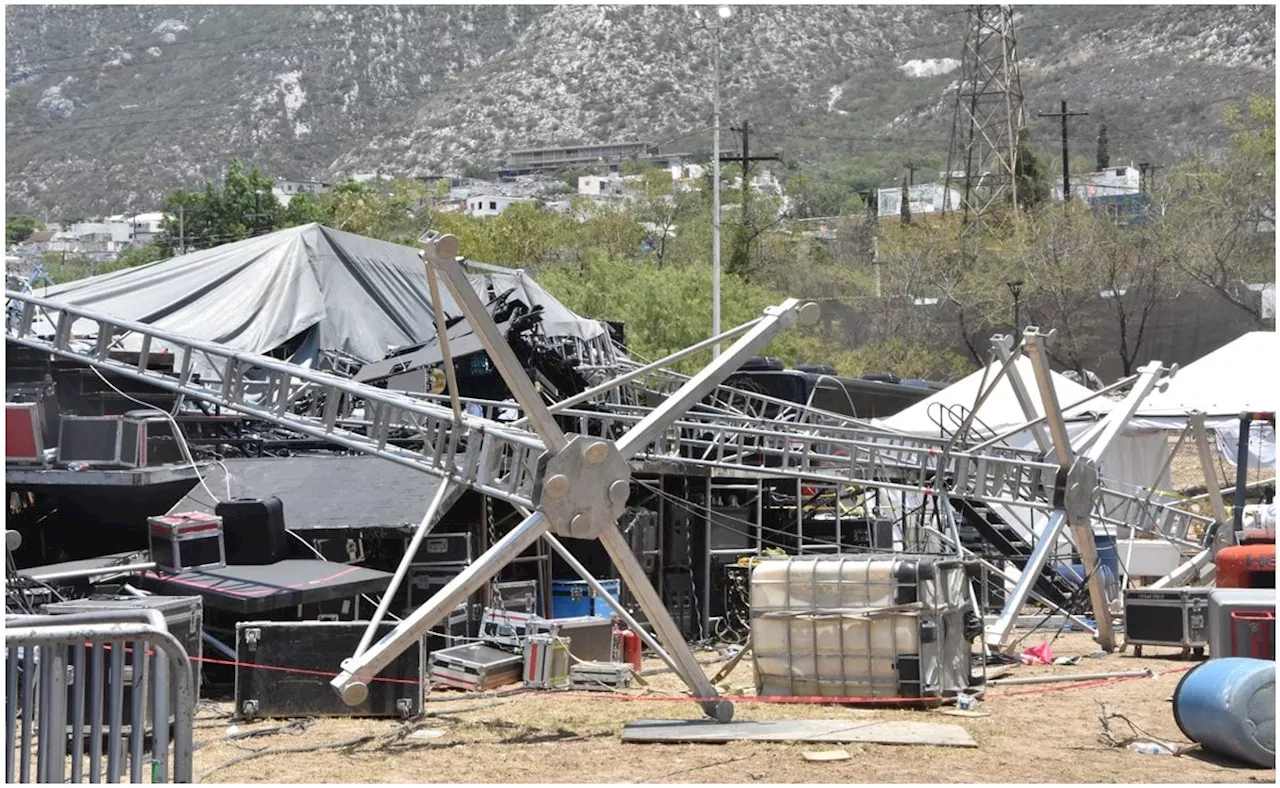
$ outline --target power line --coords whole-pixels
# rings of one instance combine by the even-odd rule
[[[296,32],[297,28],[292,26],[264,29],[254,29],[243,32],[184,41],[166,42],[162,40],[150,44],[91,51],[80,54],[46,58],[41,60],[13,62],[8,68],[24,67],[29,68],[37,68],[42,65],[55,62],[113,55],[132,51],[145,52],[151,48],[163,47],[168,48],[192,46],[217,41],[231,40],[255,35],[264,36],[281,32]],[[56,70],[41,70],[41,75],[64,73]],[[130,28],[116,30],[114,34],[123,34],[129,32]]]
[[[345,37],[339,37],[290,46],[275,46],[258,49],[238,50],[211,53],[174,58],[166,60],[161,59],[146,61],[121,63],[119,67],[121,70],[158,66],[166,66],[170,67],[178,63],[239,55],[258,54],[266,52],[277,52],[311,48],[317,44],[334,43],[345,41]],[[105,66],[99,65],[55,70],[43,72],[44,75],[81,73],[89,71],[103,71]]]
[[[205,103],[182,105],[171,107],[75,118],[82,125],[58,127],[53,125],[42,127],[6,127],[6,135],[19,136],[112,128],[124,128],[155,123],[183,123],[223,117],[223,113],[189,116],[185,118],[164,118],[157,120],[142,120],[123,123],[102,125],[97,121],[151,114],[165,114],[187,108],[202,109],[233,106],[236,101],[213,104]],[[391,96],[373,95],[362,98],[343,98],[317,102],[307,102],[303,105],[309,108],[362,103],[373,101],[385,101],[390,103],[404,99],[418,99],[434,97],[438,93],[474,87],[480,84],[485,80],[476,78],[457,84],[449,84],[420,91],[409,91]],[[350,83],[344,82],[338,84],[311,86],[311,91],[322,92],[344,88]],[[489,62],[492,65],[499,65],[524,59],[515,54]],[[228,55],[242,53],[224,53]]]
[[[771,127],[757,128],[758,134],[774,137],[815,140],[828,140],[867,144],[881,144],[900,145],[912,142],[947,142],[947,140],[936,138],[913,137],[908,140],[897,140],[880,137],[857,137],[834,134],[809,133],[809,134],[775,130]]]

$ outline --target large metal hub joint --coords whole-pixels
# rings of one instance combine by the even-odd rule
[[[1099,484],[1099,476],[1096,463],[1089,458],[1077,457],[1071,465],[1066,477],[1066,486],[1063,497],[1063,507],[1067,514],[1069,521],[1084,520],[1091,516],[1095,493]]]
[[[612,442],[588,436],[573,435],[563,450],[545,459],[545,467],[534,490],[534,500],[539,510],[547,516],[552,533],[570,538],[587,539],[598,537],[602,525],[616,523],[623,514],[630,492],[631,468]]]

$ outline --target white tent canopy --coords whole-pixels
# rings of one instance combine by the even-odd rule
[[[904,410],[879,422],[881,426],[897,431],[920,436],[939,436],[944,429],[948,434],[956,429],[960,421],[975,405],[986,374],[985,387],[989,388],[999,369],[998,361],[989,371],[979,370]],[[1018,358],[1007,375],[1001,378],[977,412],[977,427],[984,431],[1004,431],[1027,421],[1008,376],[1017,374],[1027,389],[1037,417],[1044,415],[1044,409],[1030,359]],[[1110,411],[1114,404],[1104,396],[1094,398],[1081,407],[1069,407],[1095,393],[1057,373],[1049,372],[1057,398],[1066,419],[1093,419]]]
[[[945,437],[952,433],[976,402],[981,387],[991,388],[991,381],[999,371],[1000,362],[989,366],[984,384],[984,370],[979,370],[895,415],[878,421],[879,426],[921,437]],[[1170,449],[1164,433],[1147,430],[1122,434],[1115,439],[1099,460],[1099,473],[1104,480],[1124,488],[1152,486],[1167,490],[1170,475],[1162,470]],[[990,393],[977,413],[980,424],[975,425],[983,437],[1008,431],[1027,421],[1008,376],[1016,373],[1024,383],[1037,417],[1045,414],[1031,361],[1020,357]],[[1051,370],[1050,376],[1059,405],[1064,411],[1069,439],[1075,444],[1099,418],[1112,411],[1116,403],[1105,396],[1098,396],[1079,406],[1075,405],[1096,393]],[[1036,512],[1012,512],[1000,510],[1007,522],[1019,516],[1029,519],[1029,525],[1038,533],[1044,526],[1045,514]],[[1030,430],[1024,430],[1010,436],[1004,443],[1016,448],[1034,449],[1036,445]]]
[[[1193,411],[1203,412],[1208,417],[1236,417],[1243,412],[1274,412],[1280,395],[1280,378],[1277,374],[1276,360],[1280,357],[1280,348],[1275,331],[1255,331],[1244,335],[1178,370],[1164,392],[1155,392],[1146,399],[1137,412],[1139,418],[1184,418]]]
[[[1246,412],[1275,412],[1280,395],[1280,378],[1277,374],[1276,359],[1280,357],[1280,348],[1275,331],[1257,331],[1246,334],[1178,370],[1164,392],[1153,392],[1140,407],[1130,424],[1130,428],[1180,430],[1185,426],[1189,415],[1197,411],[1206,414],[1206,426],[1216,431],[1221,455],[1230,462],[1235,462],[1239,436],[1239,414]],[[1273,427],[1255,422],[1250,431],[1250,464],[1275,466],[1275,435]]]

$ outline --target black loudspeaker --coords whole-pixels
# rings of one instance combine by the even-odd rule
[[[286,530],[282,503],[278,497],[270,496],[263,499],[236,499],[218,503],[215,509],[216,516],[222,517],[227,565],[263,565],[275,563],[288,557],[288,534]]]

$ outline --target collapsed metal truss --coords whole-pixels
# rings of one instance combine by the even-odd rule
[[[863,421],[720,385],[744,361],[797,319],[812,319],[812,308],[790,299],[758,319],[652,364],[631,367],[572,398],[546,406],[490,319],[455,259],[456,241],[447,235],[424,243],[429,277],[439,276],[463,309],[517,403],[394,392],[21,293],[5,293],[16,314],[7,331],[7,341],[76,361],[445,479],[413,539],[419,542],[462,490],[471,489],[510,503],[526,517],[482,556],[379,642],[369,642],[414,552],[412,544],[362,643],[333,684],[349,702],[359,703],[369,679],[539,537],[562,555],[568,555],[553,534],[600,540],[659,637],[642,637],[684,679],[712,717],[728,720],[733,710],[710,686],[616,524],[628,497],[632,470],[703,471],[726,478],[803,480],[812,484],[902,491],[946,502],[957,499],[1048,514],[1043,533],[1016,521],[1009,524],[1032,549],[1025,569],[997,569],[1013,585],[1001,615],[986,633],[989,647],[1006,647],[1018,615],[1064,537],[1081,555],[1101,647],[1112,651],[1111,616],[1093,541],[1094,524],[1140,531],[1176,544],[1186,552],[1199,551],[1214,521],[1098,478],[1097,462],[1143,400],[1170,372],[1154,362],[1138,372],[1124,401],[1072,449],[1051,381],[1043,346],[1050,336],[1028,328],[1021,347],[997,336],[993,353],[1002,364],[971,413],[1024,351],[1032,364],[1046,415],[1037,419],[1029,394],[1015,373],[1009,377],[1028,422],[1007,433],[978,442],[969,437],[970,418],[949,440],[901,435]],[[663,366],[706,346],[738,336],[726,353],[692,378],[671,373]],[[128,333],[141,338],[137,361],[120,361],[112,352]],[[148,369],[154,346],[175,354],[175,374]],[[473,405],[490,414],[498,407],[518,410],[519,418],[510,424],[468,414]],[[1027,429],[1037,436],[1037,450],[1009,448],[1002,439]],[[941,542],[962,553],[949,502],[947,532],[938,533]],[[421,440],[421,450],[397,446],[389,437],[407,432]],[[213,377],[193,375],[197,360]],[[663,400],[655,408],[639,404],[647,397]],[[596,582],[575,562],[569,563],[592,584]],[[636,624],[621,606],[614,607],[627,622]],[[73,337],[73,325],[91,340]]]

